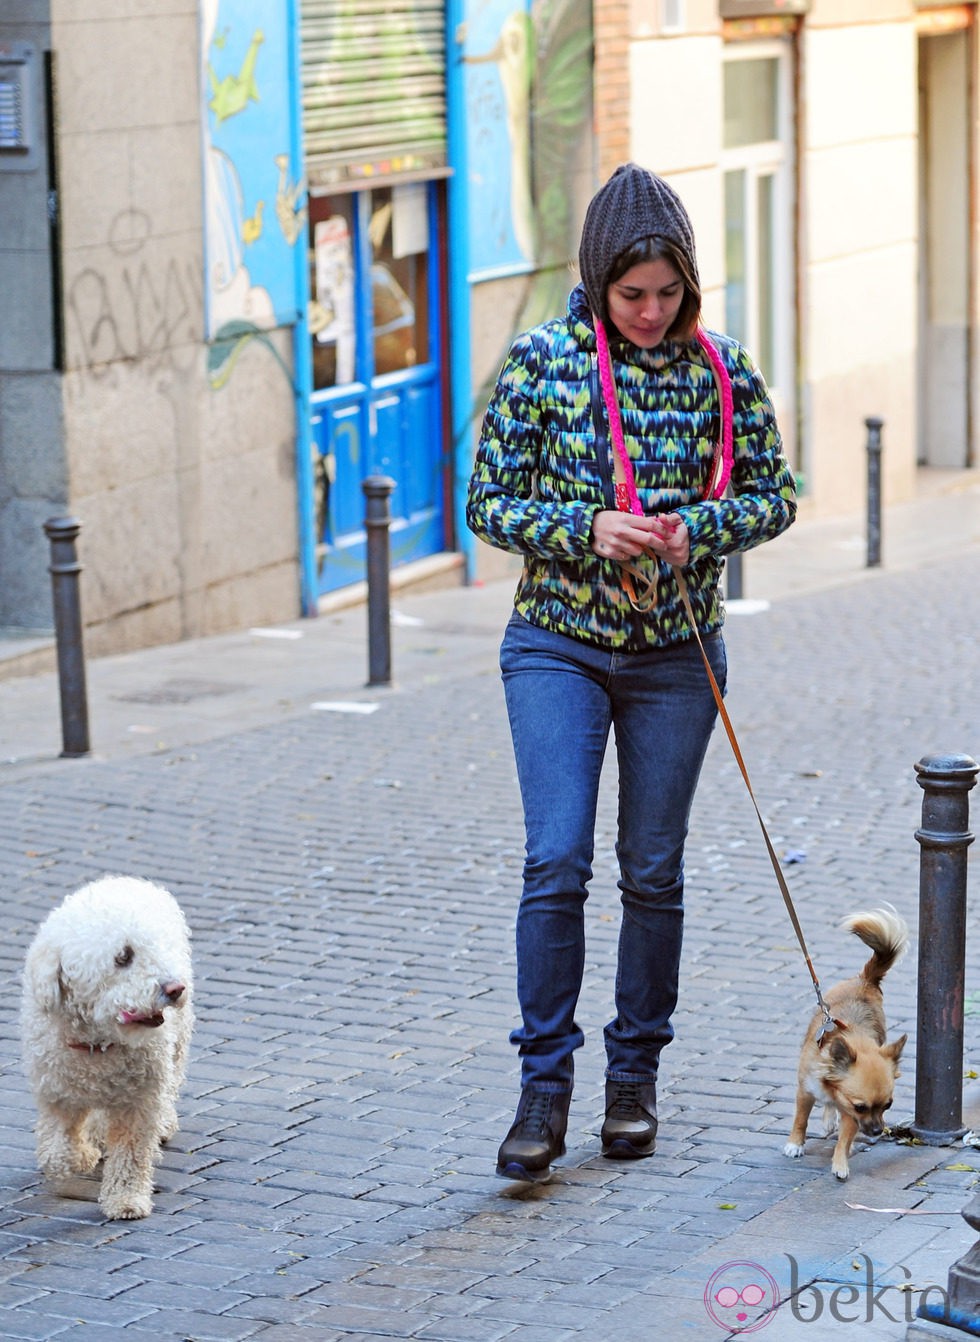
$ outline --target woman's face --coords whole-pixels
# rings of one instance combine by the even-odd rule
[[[607,291],[607,304],[610,319],[622,336],[640,348],[652,349],[662,341],[675,320],[685,294],[683,279],[673,265],[663,257],[635,265],[610,284]]]

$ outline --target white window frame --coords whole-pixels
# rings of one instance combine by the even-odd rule
[[[777,63],[778,116],[775,139],[733,148],[722,147],[721,172],[742,171],[746,174],[745,227],[746,330],[729,333],[740,338],[758,360],[762,360],[759,298],[760,292],[758,192],[759,182],[768,175],[773,182],[773,253],[771,270],[772,296],[772,367],[761,367],[772,394],[785,437],[790,437],[795,386],[796,302],[794,275],[794,118],[792,73],[794,54],[791,40],[778,38],[766,41],[740,41],[724,47],[725,66],[740,60],[775,59]]]
[[[685,0],[660,0],[660,29],[663,34],[680,33],[684,31],[686,26]]]

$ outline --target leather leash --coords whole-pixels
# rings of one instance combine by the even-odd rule
[[[698,644],[716,705],[761,828],[766,847],[782,897],[806,964],[823,1019],[815,1036],[819,1048],[830,1033],[846,1026],[832,1015],[823,996],[788,886],[755,795],[733,726],[704,647],[694,614],[686,581],[679,567],[670,566],[693,634]],[[643,510],[637,495],[630,462],[626,451],[607,338],[601,320],[594,316],[601,390],[611,437],[617,508],[642,515]],[[711,365],[719,397],[721,433],[705,498],[719,498],[728,484],[733,456],[733,405],[730,379],[721,357],[708,336],[698,327],[697,338]],[[644,614],[656,604],[656,568],[652,577],[626,561],[620,563],[624,588],[633,608]],[[642,595],[637,597],[633,582],[635,576],[643,585]]]
[[[672,571],[691,628],[699,646],[716,705],[761,828],[767,850],[777,882],[809,972],[823,1020],[816,1037],[817,1046],[821,1046],[826,1036],[837,1028],[844,1028],[841,1022],[833,1017],[823,997],[821,989],[787,883],[755,795],[737,738],[721,692],[707,656],[695,619],[686,580],[678,567],[672,566]]]

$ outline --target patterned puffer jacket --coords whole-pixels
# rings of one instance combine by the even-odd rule
[[[528,622],[601,647],[626,653],[674,643],[692,636],[669,565],[641,555],[637,566],[658,574],[656,606],[641,614],[630,605],[617,562],[600,558],[590,549],[593,514],[616,506],[611,444],[601,400],[594,329],[583,290],[579,285],[569,297],[567,314],[528,331],[514,341],[487,409],[469,489],[466,516],[470,529],[489,544],[525,556],[514,607]],[[729,497],[703,500],[721,427],[719,398],[711,365],[697,342],[666,341],[648,351],[624,341],[610,330],[610,349],[624,435],[644,513],[680,512],[690,534],[690,558],[684,572],[700,633],[712,633],[724,623],[724,603],[719,587],[723,556],[749,549],[780,534],[793,522],[796,509],[794,478],[785,459],[767,388],[748,352],[732,338],[711,334],[732,381],[734,454]]]

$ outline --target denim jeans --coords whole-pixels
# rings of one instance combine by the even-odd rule
[[[622,911],[615,990],[615,1016],[605,1028],[606,1076],[612,1080],[648,1082],[656,1079],[660,1052],[673,1036],[671,1019],[677,1000],[683,921],[683,852],[695,790],[717,711],[696,640],[640,653],[615,653],[532,625],[515,613],[508,623],[499,655],[524,812],[526,841],[523,887],[516,923],[517,989],[523,1024],[510,1035],[520,1052],[522,1085],[563,1092],[573,1086],[573,1052],[585,1038],[575,1018],[585,959],[584,908],[592,872],[596,811],[601,769],[611,726],[614,730],[619,784],[617,852]],[[715,677],[724,691],[727,661],[720,632],[703,640]]]

